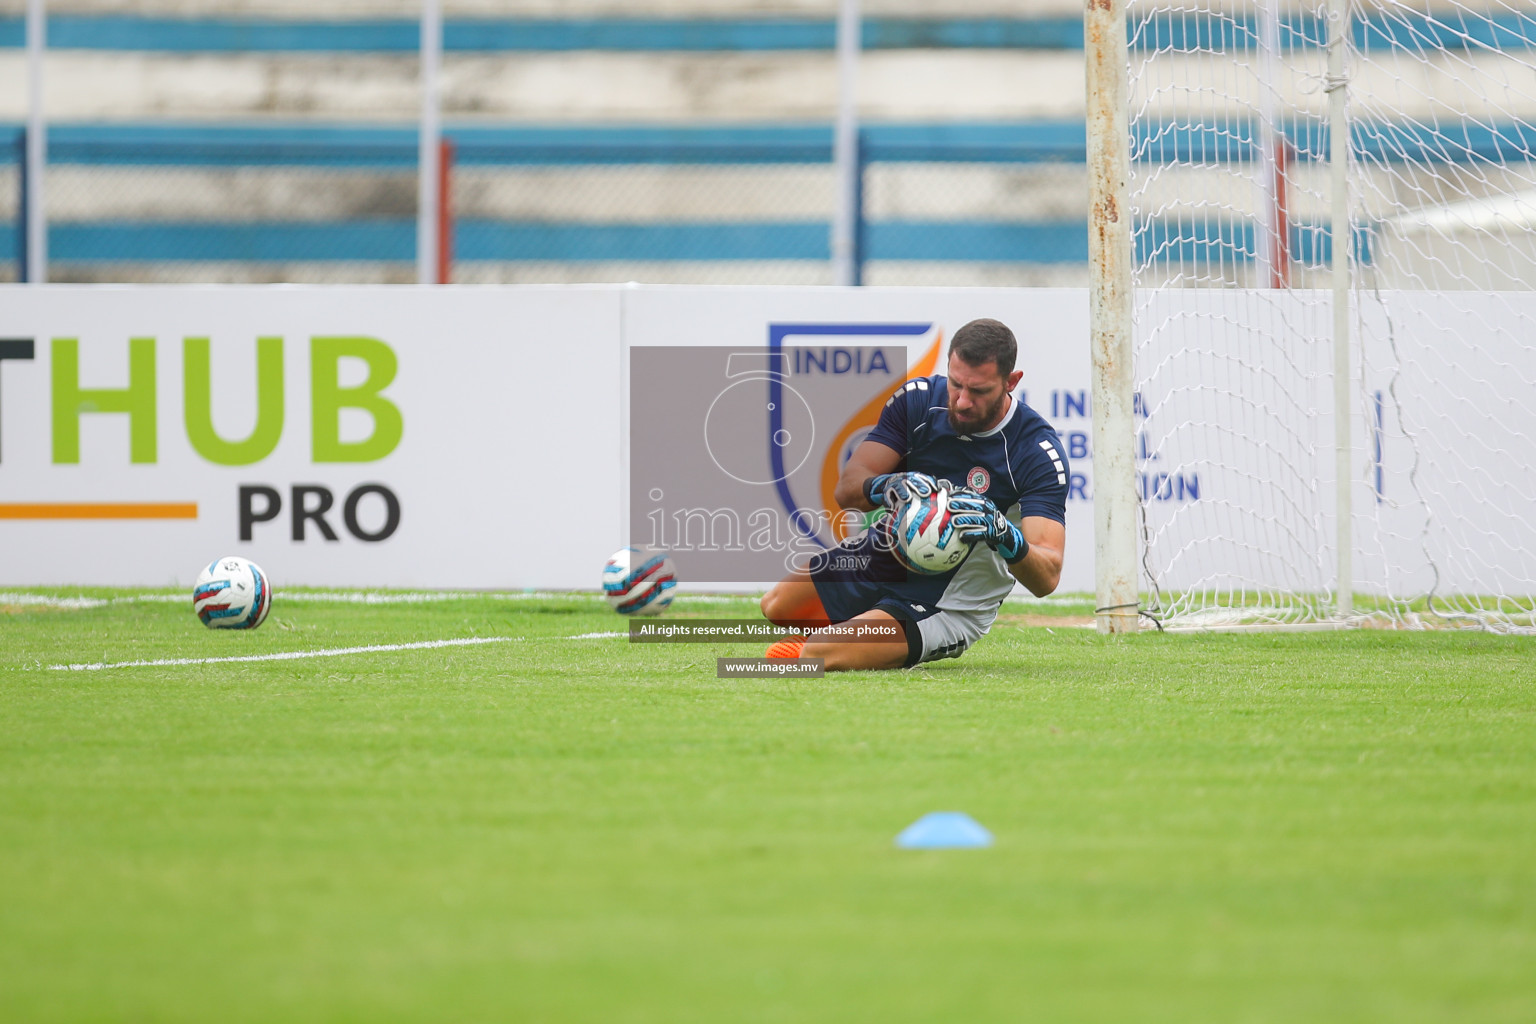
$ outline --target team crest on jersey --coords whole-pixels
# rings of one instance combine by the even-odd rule
[[[966,477],[966,485],[978,493],[985,493],[990,486],[990,474],[983,467],[977,466],[969,470]]]

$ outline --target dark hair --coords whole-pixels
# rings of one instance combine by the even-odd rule
[[[1013,333],[1005,324],[993,319],[983,318],[971,321],[956,331],[950,344],[950,354],[958,357],[969,366],[979,368],[990,362],[995,363],[1000,375],[1006,378],[1014,370],[1017,354],[1017,343]]]

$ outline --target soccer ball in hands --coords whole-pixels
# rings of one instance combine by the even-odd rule
[[[626,615],[660,615],[671,603],[675,594],[676,582],[675,567],[666,553],[640,547],[627,547],[614,553],[605,566],[603,573],[603,590],[608,603],[616,612]]]
[[[205,626],[212,628],[251,629],[260,625],[265,619],[270,608],[272,591],[270,580],[262,570],[252,562],[237,556],[227,556],[210,563],[197,577],[193,595],[194,611]]]
[[[891,513],[889,528],[892,534],[892,550],[898,561],[911,571],[926,575],[939,575],[954,569],[963,563],[974,547],[971,540],[960,535],[953,526],[949,507],[950,489],[941,487],[928,497],[914,497],[898,505]]]

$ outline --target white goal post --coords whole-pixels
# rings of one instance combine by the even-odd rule
[[[1101,632],[1118,633],[1136,630],[1139,618],[1136,560],[1137,517],[1132,319],[1132,241],[1129,200],[1128,72],[1124,0],[1089,0],[1085,21],[1085,49],[1087,61],[1087,157],[1090,194],[1090,338],[1092,362],[1092,430],[1095,470],[1095,545],[1096,621]]]
[[[1089,0],[1086,16],[1095,424],[1094,479],[1099,626],[1106,631],[1157,625],[1322,624],[1470,625],[1517,632],[1536,629],[1536,308],[1536,8],[1481,0],[1285,3],[1274,0]]]

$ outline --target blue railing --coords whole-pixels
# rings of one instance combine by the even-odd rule
[[[49,164],[127,167],[315,167],[409,171],[416,167],[416,132],[408,127],[62,124],[49,129]],[[414,259],[415,221],[404,216],[331,221],[57,221],[49,227],[49,252],[54,261],[89,263],[219,261],[270,262],[364,260],[409,262]],[[469,218],[455,222],[455,258],[464,261],[591,261],[828,260],[828,224],[823,220],[627,223],[560,223]],[[619,165],[825,164],[831,161],[831,128],[824,125],[569,128],[453,127],[448,130],[460,167]],[[1069,264],[1087,262],[1087,224],[1082,218],[1024,221],[891,219],[867,221],[860,219],[861,250],[864,260]],[[1050,121],[1001,124],[870,124],[860,132],[864,162],[1083,163],[1084,124]],[[1422,160],[1465,162],[1470,154],[1529,153],[1532,131],[1525,125],[1472,127],[1459,124],[1449,131],[1357,124],[1357,143]],[[1254,227],[1240,220],[1215,218],[1198,221],[1162,220],[1137,225],[1137,259],[1249,263],[1257,259]],[[1147,129],[1138,151],[1145,158],[1221,163],[1254,159],[1257,151],[1246,131],[1220,133],[1175,125]],[[1289,249],[1303,265],[1327,263],[1330,249],[1326,224],[1295,224]],[[1288,134],[1303,159],[1322,157],[1316,125],[1293,124]],[[20,165],[20,130],[12,127],[13,146],[0,147],[0,161]],[[18,227],[0,229],[0,251],[14,251],[20,239]],[[1369,230],[1356,227],[1356,257],[1370,261]]]
[[[825,18],[732,18],[448,19],[443,24],[443,47],[448,52],[556,52],[576,50],[658,52],[831,50],[835,44],[835,22]],[[419,49],[419,24],[408,19],[300,20],[61,14],[48,18],[47,44],[50,48],[158,52],[285,52],[408,53]],[[864,49],[975,48],[1081,50],[1085,42],[1081,17],[899,18],[871,17],[861,23]],[[1536,13],[1510,11],[1481,17],[1459,12],[1402,11],[1361,16],[1352,22],[1353,44],[1364,50],[1404,49],[1412,52],[1527,48],[1536,43]],[[1259,29],[1254,16],[1193,12],[1131,20],[1127,26],[1139,49],[1231,52],[1256,48]],[[1282,49],[1320,47],[1327,39],[1327,20],[1311,14],[1289,14],[1280,19],[1278,41]],[[25,36],[22,18],[0,18],[0,47],[21,47]]]
[[[49,127],[50,166],[157,167],[291,167],[412,171],[418,162],[415,127],[350,127],[299,125],[60,124]],[[414,257],[415,220],[382,217],[347,221],[55,221],[49,228],[49,258],[62,263],[229,261],[275,262],[343,260],[411,261]],[[458,167],[830,164],[833,132],[827,125],[695,127],[647,126],[561,128],[453,126],[446,131]],[[630,223],[562,223],[468,219],[454,223],[454,257],[460,261],[629,261],[786,260],[829,260],[829,225],[822,220]],[[961,220],[891,220],[860,223],[863,259],[1048,263],[1086,262],[1086,224],[1081,219],[1019,223]],[[1005,124],[966,123],[869,125],[860,133],[863,162],[1081,163],[1086,159],[1083,123],[1045,121]],[[19,160],[20,143],[0,155],[0,163]],[[16,233],[0,230],[0,245],[11,245]]]
[[[49,126],[49,162],[65,164],[204,166],[366,166],[415,168],[418,138],[415,126],[385,127],[285,124],[61,123]],[[624,164],[780,164],[829,163],[832,157],[832,128],[821,123],[736,126],[587,126],[564,128],[509,126],[449,126],[444,133],[455,145],[457,163],[469,166]],[[1033,121],[1002,123],[866,124],[861,133],[862,149],[867,161],[902,161],[1032,163],[1082,163],[1086,157],[1085,127],[1082,121]],[[17,159],[14,152],[0,156],[0,163]]]
[[[288,124],[62,123],[49,126],[49,163],[83,165],[416,167],[418,134],[414,126],[386,127]],[[582,126],[578,127],[448,126],[444,135],[454,142],[457,162],[466,166],[662,164],[798,164],[831,162],[832,128],[823,124],[777,124],[742,126]],[[1000,163],[1004,164],[1083,163],[1086,158],[1086,128],[1080,120],[1042,120],[1012,122],[878,123],[862,126],[859,145],[865,162]],[[1351,126],[1350,150],[1377,163],[1441,164],[1506,163],[1536,159],[1536,124],[1518,120],[1489,123],[1455,120],[1448,123],[1355,121]],[[1220,128],[1174,122],[1136,125],[1132,148],[1133,160],[1204,165],[1246,163],[1259,158],[1257,125],[1240,119]],[[1277,134],[1300,160],[1327,161],[1327,124],[1319,118],[1284,121]],[[0,147],[0,167],[20,160],[20,143]],[[17,140],[21,126],[0,124],[0,131]]]
[[[442,44],[447,52],[555,52],[581,50],[644,52],[746,51],[750,52],[831,50],[835,44],[835,22],[826,19],[784,18],[679,19],[622,17],[595,19],[445,19]],[[341,52],[412,53],[419,48],[419,22],[409,19],[327,20],[283,20],[248,18],[180,18],[151,16],[66,14],[49,17],[47,38],[50,48],[166,52]],[[862,21],[864,49],[975,48],[1081,49],[1084,41],[1081,17],[1030,19],[984,18],[919,19],[871,18]],[[0,17],[0,47],[23,46],[23,21]]]

